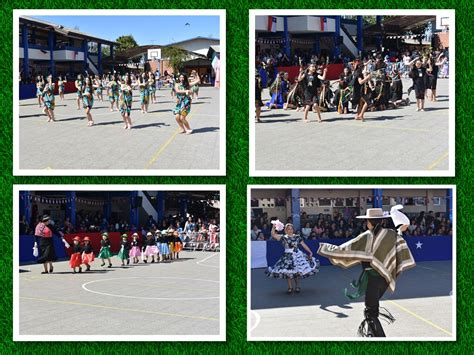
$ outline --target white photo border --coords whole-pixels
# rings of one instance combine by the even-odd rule
[[[110,10],[106,9],[74,10],[14,9],[13,14],[13,140],[13,176],[20,176],[226,176],[226,170],[226,57],[226,10],[204,9],[182,10],[161,10],[149,9],[143,10],[127,9]],[[17,78],[19,71],[19,39],[18,32],[20,16],[39,16],[118,16],[122,15],[133,16],[219,16],[219,34],[221,57],[221,72],[219,94],[219,135],[219,168],[206,170],[200,169],[84,169],[20,169],[19,144],[19,83]]]
[[[145,190],[172,191],[220,191],[220,212],[221,246],[219,257],[219,335],[188,335],[184,334],[174,335],[128,335],[126,340],[131,342],[144,341],[215,341],[222,342],[226,341],[226,189],[225,185],[101,185],[56,185],[52,184],[30,185],[16,185],[13,188],[13,263],[12,267],[13,277],[13,341],[104,341],[124,341],[123,335],[20,335],[19,330],[19,257],[19,191],[31,191],[141,191]]]
[[[455,93],[456,89],[455,82],[455,26],[450,26],[449,33],[450,52],[454,60],[450,61],[449,92],[450,90],[449,111],[448,154],[449,165],[447,170],[257,170],[255,156],[256,152],[255,147],[256,143],[254,114],[255,108],[254,98],[255,94],[254,78],[255,74],[255,16],[308,15],[420,15],[445,15],[451,19],[452,23],[455,23],[455,10],[429,9],[431,10],[407,9],[388,10],[382,9],[374,10],[350,9],[329,10],[325,9],[295,10],[291,9],[283,10],[268,9],[249,10],[249,133],[249,168],[251,177],[264,177],[275,176],[279,177],[318,176],[322,177],[361,176],[410,176],[432,176],[455,177]]]
[[[457,317],[456,313],[457,293],[456,284],[457,257],[456,248],[456,233],[457,229],[456,222],[456,215],[457,211],[456,200],[456,185],[385,185],[382,184],[378,185],[247,185],[247,231],[246,235],[247,239],[247,341],[371,341],[411,341],[457,341]],[[251,308],[251,240],[250,236],[251,222],[251,194],[252,190],[275,189],[293,189],[291,188],[306,189],[313,189],[317,190],[330,189],[334,190],[341,189],[354,189],[354,190],[379,188],[388,189],[452,189],[453,222],[452,220],[453,229],[452,244],[453,242],[452,288],[453,292],[452,297],[452,337],[397,337],[383,338],[343,337],[273,337],[269,336],[263,337],[255,337],[251,335],[251,331],[256,327],[252,325]]]

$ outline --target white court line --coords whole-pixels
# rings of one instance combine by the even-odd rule
[[[216,252],[216,253],[211,255],[207,257],[202,260],[196,262],[197,265],[202,266],[214,268],[219,268],[219,266],[214,266],[210,265],[200,264],[211,258],[217,255],[219,255],[220,254]]]
[[[251,309],[251,314],[253,314],[254,315],[256,320],[255,319],[255,323],[250,329],[250,333],[257,328],[261,320],[261,316],[256,311],[252,310]]]
[[[101,295],[114,297],[121,298],[140,299],[155,300],[194,300],[215,299],[219,299],[219,296],[215,297],[155,297],[151,297],[131,296],[112,294],[103,292],[95,291],[88,289],[87,286],[93,283],[115,280],[136,279],[159,279],[188,280],[208,282],[215,283],[219,283],[219,281],[210,280],[202,279],[184,278],[170,277],[129,277],[125,278],[115,278],[99,280],[90,281],[83,284],[82,287],[85,291]]]

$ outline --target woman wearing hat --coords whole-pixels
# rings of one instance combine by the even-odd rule
[[[62,233],[56,230],[54,226],[50,222],[50,218],[48,215],[44,215],[41,220],[37,225],[35,229],[35,241],[34,248],[39,248],[39,256],[37,260],[38,263],[42,263],[45,271],[41,274],[48,274],[48,265],[49,267],[49,273],[53,273],[53,266],[52,262],[57,260],[54,246],[53,235],[59,233],[62,241],[68,249],[69,246],[63,237]]]
[[[144,256],[147,258],[143,260],[146,264],[148,261],[148,257],[151,255],[152,259],[151,263],[155,263],[155,255],[158,254],[158,250],[155,244],[155,241],[151,232],[148,232],[146,236],[147,238],[145,243],[146,247],[144,251]]]
[[[72,253],[70,258],[69,265],[73,270],[73,273],[76,273],[76,268],[78,268],[78,272],[81,273],[82,271],[81,265],[82,263],[82,259],[81,254],[83,250],[82,246],[81,245],[81,237],[77,236],[73,238],[73,240]]]
[[[110,259],[112,256],[112,254],[110,250],[110,244],[109,237],[107,232],[102,233],[101,248],[98,255],[98,256],[102,261],[101,267],[105,266],[105,261],[103,260],[107,259],[109,264],[108,268],[112,268],[112,264]]]
[[[400,224],[391,214],[385,213],[379,208],[367,209],[367,214],[356,218],[366,219],[368,230],[355,238],[339,246],[321,242],[317,253],[328,258],[332,264],[347,268],[361,263],[363,271],[358,280],[352,282],[351,286],[359,288],[355,294],[348,294],[346,289],[346,296],[352,300],[365,294],[365,307],[364,314],[365,318],[359,326],[358,332],[359,336],[374,337],[386,337],[379,319],[379,315],[392,323],[395,319],[385,308],[383,313],[379,311],[379,301],[388,287],[394,293],[396,280],[402,271],[415,266],[415,261],[405,241],[398,232],[392,229],[383,228],[382,223],[385,218],[392,217],[396,226]]]
[[[273,224],[272,232],[272,237],[277,240],[282,242],[285,249],[284,253],[281,258],[277,261],[273,267],[268,267],[266,272],[267,276],[277,278],[283,278],[287,280],[288,288],[287,293],[290,294],[293,292],[292,280],[294,280],[295,287],[294,290],[297,294],[302,291],[298,284],[298,280],[313,275],[319,271],[319,261],[314,258],[312,252],[300,236],[294,234],[294,228],[291,223],[287,223],[284,227],[284,233],[283,237],[276,232],[276,224]],[[306,257],[299,248],[300,245],[308,254]]]
[[[90,271],[90,265],[94,260],[94,256],[93,249],[90,243],[90,239],[87,235],[83,240],[84,243],[82,255],[82,264],[86,264],[86,271]]]
[[[138,238],[138,234],[137,233],[133,233],[132,235],[132,239],[130,252],[129,254],[130,258],[134,258],[132,260],[133,264],[137,264],[139,262],[139,258],[141,255],[141,250],[139,244]]]
[[[158,229],[157,233],[159,233],[158,240],[159,248],[159,252],[161,256],[161,261],[163,261],[168,258],[169,253],[169,249],[168,244],[166,238],[167,230],[159,231]]]
[[[121,237],[122,237],[121,246],[120,250],[117,256],[121,261],[123,267],[125,264],[125,260],[127,260],[127,266],[130,262],[129,257],[129,253],[130,247],[131,249],[130,243],[128,240],[128,236],[125,232]]]

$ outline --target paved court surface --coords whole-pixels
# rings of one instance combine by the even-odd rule
[[[371,112],[366,113],[364,122],[354,120],[355,114],[340,115],[335,112],[322,113],[322,123],[317,122],[315,113],[309,112],[309,123],[303,122],[303,113],[292,110],[277,110],[263,111],[261,117],[263,123],[255,124],[255,164],[256,170],[301,170],[427,170],[448,170],[448,114],[449,96],[447,79],[438,79],[438,102],[425,101],[425,112],[416,112],[415,93],[411,93],[410,99],[412,103],[408,106],[390,110]],[[406,91],[411,84],[411,79],[403,79],[404,98],[407,98]],[[268,93],[264,91],[262,98],[269,99]]]
[[[133,126],[132,130],[124,130],[122,117],[118,111],[110,112],[108,99],[104,95],[104,103],[96,99],[92,113],[95,125],[88,128],[84,110],[77,110],[76,93],[68,94],[62,103],[57,95],[55,113],[57,122],[48,123],[46,117],[36,103],[36,99],[20,100],[19,132],[20,136],[19,169],[174,169],[193,169],[214,170],[219,169],[219,137],[220,133],[219,116],[219,90],[215,88],[201,87],[199,99],[193,101],[191,112],[189,116],[190,124],[194,131],[191,135],[178,134],[177,124],[172,111],[176,100],[171,97],[168,89],[157,90],[157,103],[149,105],[149,114],[141,114],[138,91],[134,91],[134,97],[131,116]]]
[[[112,261],[114,266],[110,269],[100,267],[100,260],[95,260],[91,272],[72,274],[67,262],[54,263],[54,273],[41,275],[42,265],[28,265],[20,267],[19,293],[19,335],[26,335],[123,335],[219,335],[219,253],[203,252],[181,252],[179,261],[170,263],[130,265],[124,268],[120,267],[120,261],[114,257]]]
[[[302,293],[286,295],[287,284],[285,280],[280,280],[267,278],[263,269],[253,269],[251,275],[251,310],[249,315],[251,322],[251,337],[322,337],[326,338],[357,337],[357,329],[363,319],[364,299],[351,302],[343,295],[344,288],[348,287],[351,280],[359,277],[360,267],[356,267],[346,270],[332,266],[322,266],[320,272],[315,276],[302,280]],[[399,277],[394,295],[387,290],[380,305],[387,308],[397,320],[392,324],[382,323],[387,337],[427,337],[440,338],[452,336],[452,296],[450,296],[452,281],[452,263],[448,261],[438,261],[434,262],[419,262],[415,268],[408,270]]]

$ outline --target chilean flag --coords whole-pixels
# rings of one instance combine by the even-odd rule
[[[277,30],[277,18],[273,16],[268,16],[268,31],[272,32],[276,32]]]
[[[325,17],[320,17],[320,31],[323,32],[327,31],[327,18]]]

